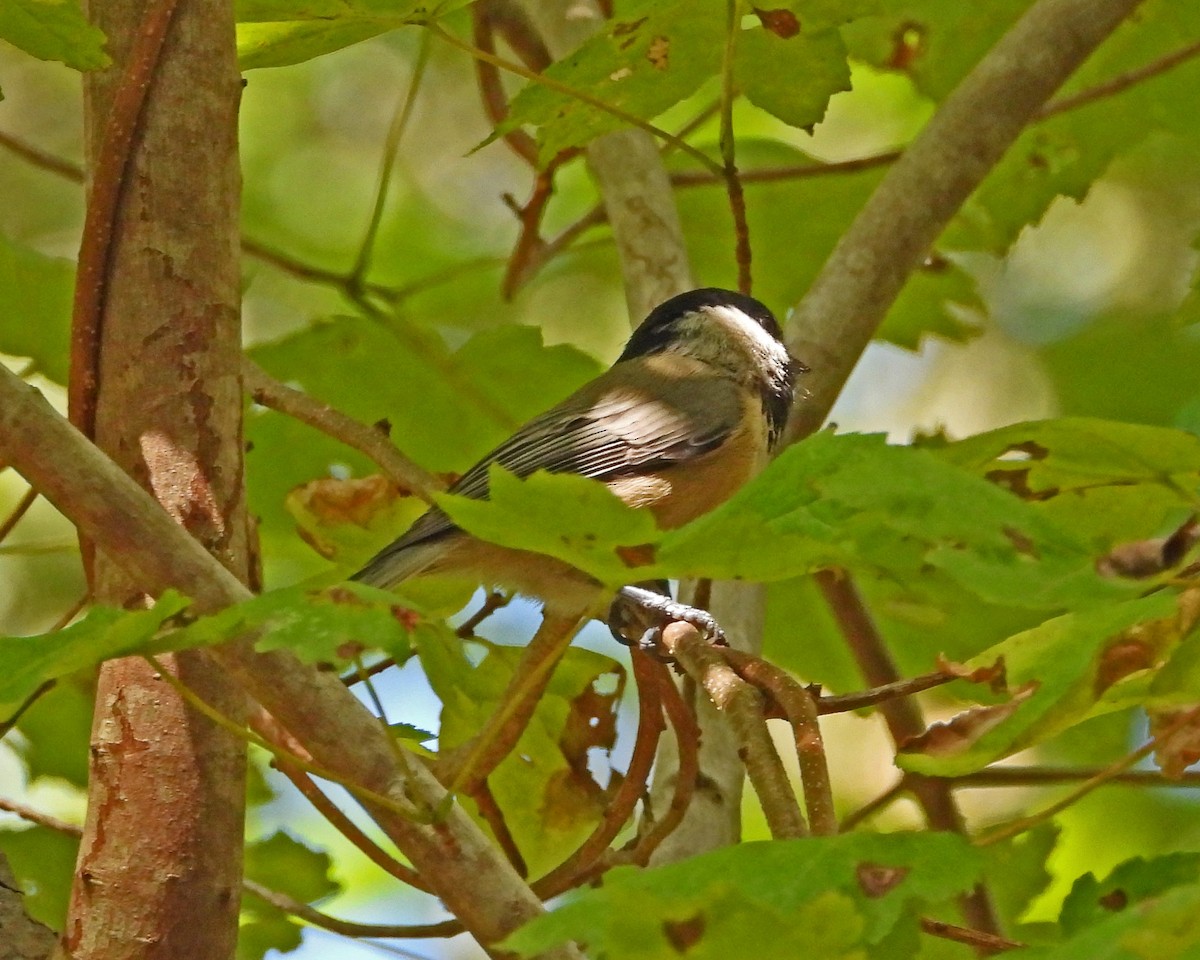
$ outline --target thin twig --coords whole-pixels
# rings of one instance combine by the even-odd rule
[[[1141,747],[1127,754],[1109,766],[1101,770],[1064,796],[1037,813],[1017,819],[975,840],[977,846],[988,846],[1020,834],[1045,821],[1077,802],[1089,793],[1162,747],[1200,718],[1200,707],[1196,707],[1181,714],[1164,730]]]
[[[77,837],[81,836],[83,831],[82,827],[62,820],[40,811],[23,803],[7,798],[0,797],[0,810],[12,813],[26,821],[66,835]]]
[[[245,388],[255,402],[274,409],[310,426],[362,453],[378,466],[385,476],[403,492],[411,493],[429,504],[433,502],[432,493],[445,489],[444,483],[398,451],[381,430],[367,425],[304,393],[281,383],[248,358],[243,358],[242,371]]]
[[[284,911],[323,928],[352,937],[371,936],[393,938],[450,936],[462,931],[459,921],[447,921],[435,924],[409,925],[382,925],[360,924],[336,919],[320,912],[282,892],[271,889],[250,879],[243,879],[243,889]],[[68,836],[77,837],[82,835],[82,827],[62,820],[11,799],[0,797],[0,809],[14,814],[26,821]]]
[[[788,321],[788,345],[794,355],[805,359],[815,372],[805,379],[806,401],[794,406],[786,434],[788,443],[819,430],[855,365],[912,273],[923,263],[933,245],[970,196],[1061,85],[1143,0],[1036,0],[957,85],[887,173],[841,237]]]
[[[520,5],[509,0],[486,0],[474,6],[484,6],[492,26],[496,30],[525,66],[536,73],[541,73],[553,63],[554,58],[546,42],[531,21],[527,10]]]
[[[1037,114],[1037,120],[1043,120],[1117,94],[1133,86],[1163,73],[1200,54],[1200,40],[1187,45],[1155,61],[1090,87],[1075,94],[1050,101]]]
[[[757,184],[806,179],[825,176],[849,174],[892,164],[902,155],[902,150],[894,150],[875,155],[847,160],[760,168],[738,172],[742,184]],[[671,174],[671,181],[674,186],[684,188],[718,185],[724,182],[724,175],[718,176],[705,171],[680,171]]]
[[[78,165],[37,148],[10,134],[0,131],[0,145],[21,158],[31,165],[77,183],[83,183],[84,177],[82,168]]]
[[[12,714],[0,721],[0,739],[6,736],[17,724],[22,716],[44,695],[57,686],[57,679],[49,679],[44,681],[20,703]]]
[[[503,89],[499,70],[494,64],[481,59],[475,59],[477,81],[485,111],[493,127],[500,127],[508,117],[508,101]],[[471,6],[474,44],[477,48],[491,55],[496,55],[493,20],[497,5],[493,3],[477,2]],[[504,132],[503,140],[516,155],[533,167],[537,168],[538,154],[536,141],[525,131],[518,128]]]
[[[226,716],[206,702],[166,669],[153,655],[142,656],[163,679],[185,699],[191,707],[210,720],[246,742],[261,747],[282,763],[290,764],[308,773],[342,786],[358,799],[380,807],[398,816],[413,820],[429,819],[429,815],[371,789],[353,782],[335,771],[304,757],[292,753],[269,741]]]
[[[471,784],[470,795],[475,802],[479,815],[488,826],[497,844],[519,875],[525,880],[528,876],[528,866],[505,819],[503,811],[497,802],[486,780],[481,778]]]
[[[819,725],[816,705],[809,691],[783,670],[757,656],[730,648],[724,648],[719,651],[744,680],[767,692],[781,705],[792,728],[810,826],[814,835],[832,836],[839,832],[823,741]]]
[[[416,925],[382,925],[348,921],[330,916],[282,892],[269,888],[250,879],[244,879],[243,884],[244,889],[282,911],[323,929],[349,937],[407,938],[451,935],[445,931],[459,932],[462,928],[456,921]]]
[[[650,827],[633,840],[623,852],[626,861],[642,866],[647,865],[655,850],[681,824],[687,813],[700,776],[699,759],[700,728],[692,711],[684,700],[665,665],[653,662],[651,665],[665,713],[672,728],[676,743],[677,762],[674,787],[667,811],[654,819]]]
[[[680,139],[685,139],[695,132],[713,117],[719,114],[722,100],[718,99],[705,107],[676,131],[675,136]],[[664,157],[668,155],[673,148],[671,144],[665,144],[662,150]]]
[[[1092,780],[1105,774],[1105,768],[1094,767],[1082,768],[1060,768],[1004,765],[991,767],[947,779],[954,788],[1020,787],[1077,782],[1083,780]],[[1148,770],[1127,770],[1107,777],[1105,782],[1129,784],[1147,787],[1180,788],[1192,788],[1200,786],[1200,771],[1186,771],[1177,777],[1169,777],[1158,771]]]
[[[540,901],[417,757],[407,753],[399,766],[375,719],[335,676],[303,664],[289,650],[255,651],[248,642],[212,647],[208,652],[252,697],[298,736],[312,756],[338,774],[330,780],[367,784],[371,792],[356,790],[381,828],[425,877],[446,906],[481,943],[496,943],[544,909]],[[0,459],[6,460],[93,541],[104,544],[105,553],[148,593],[156,595],[171,587],[194,599],[197,609],[207,613],[251,598],[250,591],[171,518],[138,483],[88,441],[51,407],[43,395],[0,366]],[[572,946],[548,950],[547,959],[578,958],[580,952]]]
[[[502,296],[507,300],[511,300],[519,287],[525,283],[531,266],[539,262],[545,243],[540,234],[541,223],[554,189],[554,175],[563,162],[577,155],[577,151],[565,151],[550,162],[545,169],[536,173],[530,199],[523,205],[517,205],[514,199],[511,204],[521,226],[520,233],[510,255],[501,288]]]
[[[22,496],[9,515],[0,524],[0,542],[4,541],[40,496],[34,488],[30,487]]]
[[[677,620],[662,631],[662,644],[667,653],[697,682],[720,711],[726,715],[739,741],[748,776],[755,789],[772,835],[778,839],[806,836],[808,829],[782,762],[775,748],[763,714],[763,698],[756,688],[742,680],[719,653],[700,634],[694,626]]]
[[[62,629],[69,625],[87,606],[91,601],[91,594],[86,592],[68,607],[51,628],[49,632],[54,632]]]
[[[370,220],[353,267],[347,279],[352,286],[361,286],[370,266],[375,244],[385,208],[394,166],[400,142],[411,118],[428,62],[431,48],[429,34],[425,33],[422,37],[409,88],[397,109],[387,133]]]
[[[508,295],[513,296],[523,286],[529,283],[540,271],[544,266],[573,244],[586,231],[607,221],[607,212],[602,204],[598,204],[551,239],[542,241],[536,248],[529,251],[519,276],[514,277]]]
[[[987,955],[1023,947],[1026,944],[997,935],[961,927],[923,916],[920,921],[921,929],[930,935],[975,947],[980,954]]]
[[[719,144],[722,158],[723,176],[734,225],[735,247],[739,291],[748,295],[752,290],[750,237],[746,216],[745,196],[736,165],[736,144],[733,125],[733,104],[737,94],[734,83],[734,68],[737,37],[741,33],[739,0],[727,0],[727,21],[721,73],[720,125]]]
[[[341,675],[342,682],[348,687],[355,686],[365,678],[372,678],[394,667],[401,666],[415,655],[415,651],[410,651],[403,660],[399,661],[392,657],[386,657],[360,669],[351,670]]]
[[[544,614],[541,625],[524,650],[498,705],[478,736],[439,757],[437,771],[451,793],[472,793],[512,751],[532,718],[555,669],[576,634],[587,621],[586,617],[558,617]]]
[[[455,635],[460,639],[468,639],[474,636],[476,628],[498,610],[503,608],[511,602],[512,596],[499,591],[491,591],[485,598],[479,609],[460,625],[455,631]]]
[[[274,764],[325,819],[346,839],[372,862],[391,876],[415,888],[428,892],[430,888],[412,868],[398,860],[377,844],[338,808],[307,774],[277,759]]]
[[[916,677],[894,681],[860,692],[837,695],[820,695],[817,700],[817,707],[819,715],[826,715],[853,711],[880,704],[886,701],[908,696],[949,683],[959,678],[943,672],[936,672]]]

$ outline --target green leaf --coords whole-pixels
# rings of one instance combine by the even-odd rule
[[[1200,66],[1191,61],[1051,118],[1040,120],[1025,130],[964,206],[940,242],[949,249],[1005,251],[1024,227],[1038,222],[1057,195],[1081,199],[1115,159],[1155,132],[1194,129],[1193,119],[1184,115],[1200,84]],[[941,101],[1027,8],[1027,0],[999,0],[986,4],[964,4],[949,0],[885,0],[881,15],[857,20],[842,30],[852,54],[873,66],[904,71],[923,94]],[[1077,70],[1060,95],[1064,97],[1095,88],[1178,50],[1200,33],[1200,13],[1194,4],[1150,0]]]
[[[85,673],[77,676],[63,678],[48,692],[37,700],[18,722],[21,738],[13,738],[12,746],[27,766],[30,782],[45,777],[60,778],[82,790],[86,789],[89,775],[88,764],[90,736],[95,703],[94,678]]]
[[[649,510],[632,510],[602,483],[580,476],[563,474],[553,475],[540,471],[523,480],[494,464],[489,472],[490,500],[485,501],[445,494],[436,496],[439,506],[462,528],[484,540],[556,557],[616,588],[630,582],[630,566],[614,552],[614,545],[640,545],[650,543],[660,535]]]
[[[452,352],[435,333],[398,321],[390,327],[360,319],[338,318],[250,351],[253,358],[272,374],[366,423],[387,422],[394,443],[413,459],[435,471],[463,471],[526,420],[560,400],[600,370],[597,361],[569,346],[544,347],[538,329],[516,325],[479,333]],[[294,519],[285,507],[290,492],[303,483],[346,471],[360,477],[377,471],[362,455],[288,417],[266,410],[252,410],[247,420],[249,497],[252,510],[261,518],[260,533],[274,555],[295,565],[282,576],[268,568],[269,581],[297,579],[325,568],[296,537]],[[362,560],[402,531],[422,508],[417,504],[406,514],[396,512],[394,529],[375,532],[374,542],[357,541]],[[341,536],[338,546],[351,543]]]
[[[937,457],[971,471],[1026,500],[1032,507],[1089,542],[1097,558],[1119,543],[1169,533],[1196,508],[1200,479],[1200,438],[1179,430],[1115,421],[1071,417],[1006,426],[937,449]]]
[[[13,242],[0,234],[0,353],[32,359],[40,372],[57,383],[65,384],[67,380],[69,333],[74,280],[74,266],[69,260],[48,257]]]
[[[1028,7],[1028,0],[994,0],[986,4],[963,4],[953,0],[880,0],[877,15],[863,17],[845,27],[843,33],[853,56],[876,67],[900,70],[908,74],[921,92],[935,100],[943,99]]]
[[[840,34],[835,29],[814,33],[804,32],[788,38],[781,37],[766,29],[758,28],[742,32],[737,39],[735,75],[737,86],[752,103],[792,126],[807,130],[823,119],[830,98],[833,94],[850,88],[850,71]]]
[[[1196,883],[1200,878],[1200,853],[1180,852],[1149,859],[1138,857],[1120,863],[1102,882],[1092,873],[1079,877],[1062,905],[1059,921],[1065,934],[1074,935],[1105,919],[1115,912],[1163,893],[1174,887]]]
[[[280,831],[269,837],[247,844],[245,854],[245,871],[247,878],[271,889],[285,893],[304,904],[333,895],[342,888],[331,876],[333,861],[326,852],[313,850]],[[259,960],[271,949],[287,954],[301,945],[300,926],[295,920],[251,894],[244,894],[242,908],[242,921],[239,926],[237,960]]]
[[[262,68],[287,66],[301,63],[372,38],[396,28],[400,24],[378,19],[324,22],[314,21],[239,23],[237,31],[238,67],[244,71]]]
[[[106,659],[151,650],[151,642],[164,622],[186,608],[190,601],[169,590],[148,610],[127,611],[105,607],[94,607],[82,621],[59,631],[37,636],[0,638],[0,718],[19,705],[43,683],[97,664]]]
[[[775,580],[834,566],[916,582],[935,568],[980,599],[1041,607],[1128,596],[1128,588],[1099,579],[1087,547],[1018,498],[919,449],[888,445],[883,437],[824,432],[788,449],[760,476],[715,511],[662,538],[655,575]]]
[[[321,590],[302,585],[272,591],[198,620],[167,638],[174,647],[216,644],[252,632],[258,650],[288,649],[307,661],[342,663],[366,648],[379,649],[398,659],[409,653],[411,634],[418,629],[441,630],[441,625],[425,620],[407,596],[402,601],[392,593],[353,583]]]
[[[331,875],[333,860],[327,852],[314,850],[280,830],[268,837],[247,844],[245,851],[245,872],[247,877],[269,888],[283,892],[304,903],[310,903],[337,893],[341,888]]]
[[[1182,327],[1170,313],[1147,317],[1120,310],[1093,320],[1076,335],[1047,345],[1039,355],[1050,378],[1062,410],[1069,414],[1162,425],[1188,426],[1186,404],[1196,398],[1195,368],[1200,364],[1200,348],[1194,328]],[[1145,371],[1154,371],[1154,376],[1145,377]]]
[[[1113,638],[1133,625],[1172,617],[1177,611],[1177,598],[1171,592],[1160,592],[1119,604],[1098,606],[1057,617],[993,646],[967,662],[966,670],[985,670],[1001,663],[1007,686],[1014,699],[1000,710],[1001,723],[992,722],[998,708],[986,708],[971,736],[942,749],[935,741],[928,752],[902,752],[897,760],[901,768],[937,776],[956,776],[977,770],[1002,757],[1045,740],[1090,717],[1131,705],[1145,698],[1147,680],[1179,638],[1174,629],[1140,632],[1136,659],[1131,664],[1128,651],[1113,645]]]
[[[948,834],[853,834],[836,837],[753,843],[700,855],[685,862],[647,870],[620,867],[605,875],[602,887],[579,894],[566,905],[524,926],[504,943],[526,957],[572,940],[587,944],[589,955],[597,960],[647,960],[685,955],[696,960],[744,955],[746,943],[755,944],[754,956],[772,960],[802,956],[814,960],[866,957],[901,925],[915,931],[917,904],[944,900],[974,885],[980,869],[980,856],[961,838]]]
[[[955,248],[978,247],[1003,252],[1026,225],[1038,222],[1055,197],[1061,195],[1081,200],[1097,178],[1107,171],[1115,158],[1131,153],[1134,147],[1155,132],[1195,132],[1194,118],[1182,105],[1200,90],[1200,65],[1192,59],[1117,92],[1042,121],[1024,132],[967,203],[944,241]],[[1200,10],[1195,5],[1152,0],[1139,8],[1138,17],[1122,25],[1073,76],[1060,95],[1064,97],[1100,87],[1118,76],[1140,69],[1176,51],[1200,33]]]
[[[55,930],[64,930],[71,886],[78,854],[79,841],[77,837],[42,827],[14,830],[0,829],[0,851],[7,859],[21,891],[25,894],[24,904],[30,915]]]
[[[1001,930],[1014,928],[1033,900],[1053,881],[1046,864],[1056,847],[1060,830],[1054,823],[1044,823],[1017,837],[982,848],[988,891],[1001,921]]]
[[[558,864],[582,842],[603,816],[609,796],[588,771],[596,753],[610,754],[616,738],[617,713],[625,683],[624,669],[609,657],[572,646],[559,663],[513,751],[488,778],[488,789],[505,815],[505,823],[531,872],[540,873]],[[486,730],[524,652],[522,648],[488,645],[486,656],[476,665],[456,636],[419,637],[420,657],[431,685],[443,704],[438,747],[444,757]]]
[[[244,70],[296,64],[334,51],[406,25],[427,23],[452,10],[466,5],[469,0],[444,0],[438,4],[418,0],[237,0],[239,66]]]
[[[424,22],[438,13],[447,4],[425,2],[425,0],[236,0],[236,15],[238,22],[271,22],[308,20],[333,21],[372,17],[392,19],[407,22]]]
[[[298,949],[302,943],[301,927],[299,923],[277,912],[276,916],[260,919],[242,920],[239,924],[236,960],[261,960],[272,950],[285,954]]]
[[[88,22],[77,0],[6,0],[0,7],[0,38],[39,59],[60,61],[68,66],[81,71],[99,69],[110,65],[111,60],[103,49],[106,42],[103,32]]]
[[[1050,946],[1011,951],[1008,955],[1015,960],[1194,960],[1200,948],[1200,885],[1193,884],[1172,889],[1161,896],[1138,903],[1131,908],[1118,909],[1111,915],[1094,921],[1064,941]]]
[[[796,14],[801,30],[811,33],[843,25],[855,19],[880,13],[886,0],[772,0],[768,9],[772,10],[783,9],[789,10]]]
[[[609,22],[601,33],[586,41],[578,50],[545,69],[543,76],[647,121],[694,92],[720,69],[725,33],[725,4],[680,2],[662,4],[641,2]],[[580,99],[532,81],[512,100],[508,117],[492,137],[529,123],[538,127],[539,159],[544,164],[566,148],[584,145],[600,135],[625,127],[627,122]]]

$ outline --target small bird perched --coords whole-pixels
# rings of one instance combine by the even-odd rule
[[[554,407],[530,421],[461,476],[448,492],[476,499],[488,498],[488,469],[493,462],[523,478],[539,470],[580,475],[601,481],[630,506],[650,508],[660,529],[675,528],[714,508],[762,469],[789,416],[797,373],[806,369],[788,355],[777,320],[765,306],[749,296],[715,287],[682,293],[657,306],[637,328],[613,366]],[[386,588],[418,574],[451,574],[541,600],[550,615],[597,615],[606,597],[600,583],[565,563],[546,556],[482,541],[460,529],[436,506],[418,518],[407,532],[379,552],[353,579]],[[652,591],[628,585],[617,596],[663,622],[682,618],[710,635],[718,632],[711,617]]]

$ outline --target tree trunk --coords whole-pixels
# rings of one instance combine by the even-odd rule
[[[162,506],[244,582],[250,573],[242,472],[238,241],[239,193],[236,129],[240,83],[236,67],[232,4],[226,0],[181,3],[167,32],[136,130],[123,152],[131,151],[102,286],[97,353],[89,368],[72,370],[94,382],[95,442],[158,499]],[[88,812],[63,943],[70,956],[81,958],[153,958],[227,960],[236,945],[243,836],[245,757],[243,742],[195,712],[143,660],[129,659],[106,664],[101,673],[93,728]],[[90,181],[104,176],[102,150],[111,104],[142,22],[142,0],[93,0],[89,14],[107,35],[114,66],[85,77],[86,148]],[[243,696],[203,655],[183,653],[166,659],[167,667],[205,700],[235,719],[244,713]],[[130,605],[144,602],[142,585],[132,582],[98,549],[92,569],[93,597],[99,602]]]

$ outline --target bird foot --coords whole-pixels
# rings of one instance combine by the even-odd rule
[[[670,597],[665,580],[653,583],[653,589],[643,586],[626,586],[619,591],[610,608],[608,622],[611,633],[619,642],[651,654],[667,663],[673,659],[662,648],[662,631],[671,622],[682,621],[694,626],[706,641],[717,646],[727,646],[726,638],[715,618],[707,611],[676,601]]]

